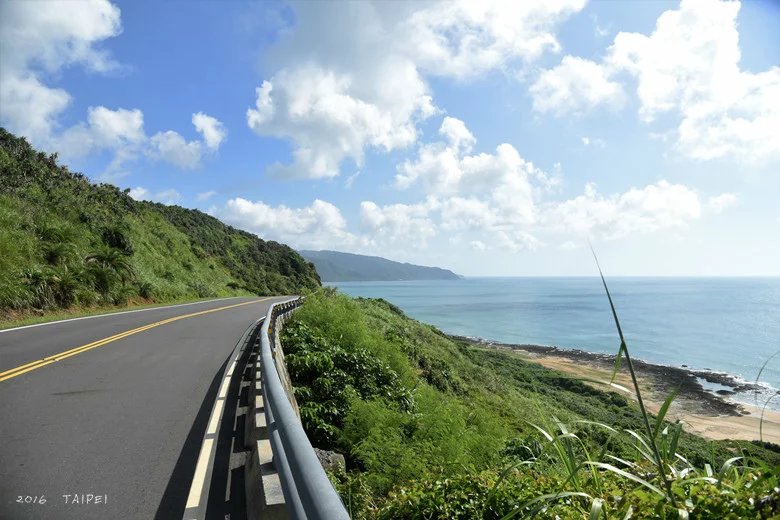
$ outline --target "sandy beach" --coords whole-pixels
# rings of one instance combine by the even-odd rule
[[[639,360],[634,360],[634,365],[642,390],[644,402],[651,412],[656,413],[674,387],[679,387],[679,392],[667,415],[667,419],[681,421],[686,431],[711,439],[726,439],[759,440],[780,444],[780,412],[766,409],[762,423],[760,407],[736,402],[707,390],[700,383],[701,379],[732,389],[723,393],[748,392],[753,388],[751,384],[738,381],[727,375],[652,364]],[[510,345],[469,338],[457,337],[457,339],[484,347],[509,351],[527,360],[578,377],[608,382],[614,367],[614,357],[582,351],[535,345]],[[624,361],[614,382],[628,389],[632,388],[631,380]],[[627,393],[596,382],[590,384],[603,390],[617,391],[635,400],[634,392]]]

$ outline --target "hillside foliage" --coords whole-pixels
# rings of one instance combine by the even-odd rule
[[[435,328],[406,317],[398,308],[383,300],[352,299],[328,289],[311,296],[283,330],[282,344],[306,431],[316,447],[345,454],[348,470],[331,476],[354,518],[411,519],[499,518],[527,517],[552,518],[624,518],[630,509],[632,518],[677,518],[682,508],[690,512],[690,518],[769,518],[780,512],[780,447],[740,441],[709,441],[682,431],[679,425],[661,421],[658,437],[673,474],[672,492],[680,496],[675,504],[660,496],[655,470],[639,433],[642,417],[635,403],[618,394],[600,390],[564,374],[524,360],[512,353],[483,348],[453,340]],[[610,467],[639,479],[625,477]]]
[[[286,245],[264,240],[246,232],[237,230],[200,211],[133,200],[128,193],[108,184],[94,184],[84,176],[58,164],[57,157],[34,150],[25,140],[0,128],[0,314],[8,316],[33,311],[48,311],[65,308],[122,305],[130,301],[163,302],[175,300],[237,295],[296,294],[320,287],[319,278],[314,267]]]

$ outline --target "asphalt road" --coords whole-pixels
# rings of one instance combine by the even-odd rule
[[[245,330],[259,317],[265,315],[270,304],[287,297],[265,299],[237,298],[74,321],[0,332],[0,373],[85,345],[151,324],[180,316],[248,302],[256,302],[160,324],[0,381],[0,518],[111,519],[115,518],[172,519],[181,518],[209,413],[213,404],[222,368]]]

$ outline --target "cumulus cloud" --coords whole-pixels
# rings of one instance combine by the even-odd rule
[[[731,193],[724,193],[720,195],[711,197],[707,200],[707,206],[713,213],[720,214],[728,208],[734,205],[738,202],[738,198],[737,194]]]
[[[581,137],[581,141],[584,146],[589,147],[606,148],[606,143],[603,139],[597,138],[592,138],[584,136]]]
[[[660,115],[671,114],[676,122],[673,129],[677,149],[686,156],[700,160],[731,158],[761,165],[780,159],[780,141],[775,134],[780,125],[780,68],[774,67],[755,73],[741,69],[737,18],[740,2],[723,2],[715,0],[683,0],[678,9],[666,10],[658,19],[651,35],[627,32],[618,33],[603,59],[599,63],[566,55],[558,67],[543,72],[531,89],[536,110],[561,115],[585,110],[608,102],[619,87],[618,79],[626,76],[635,79],[640,119],[648,124],[658,121]]]
[[[247,111],[248,126],[258,134],[290,139],[296,143],[293,165],[277,164],[273,169],[274,173],[290,177],[324,178],[337,176],[342,159],[350,158],[359,166],[363,165],[364,149],[369,146],[387,151],[407,146],[415,141],[417,133],[413,121],[413,117],[425,117],[434,111],[425,86],[422,82],[409,81],[374,93],[357,96],[353,91],[364,79],[316,67],[308,66],[282,71],[257,89],[256,107]],[[391,83],[404,81],[404,70],[394,70],[394,63],[385,63],[387,69],[377,73]]]
[[[426,219],[426,229],[441,230],[453,234],[476,235],[490,239],[490,243],[511,250],[534,249],[541,246],[540,234],[588,235],[610,239],[668,229],[680,229],[700,218],[704,206],[718,212],[734,202],[734,195],[728,194],[712,197],[704,204],[698,193],[688,186],[663,181],[611,195],[600,194],[594,184],[588,184],[581,195],[565,200],[557,201],[550,198],[550,176],[523,158],[515,148],[506,143],[498,146],[494,154],[472,154],[468,152],[476,141],[462,122],[449,118],[439,131],[446,141],[425,144],[420,147],[416,159],[402,163],[398,168],[396,188],[405,189],[417,183],[423,186],[436,203],[427,202],[416,217]],[[450,137],[452,128],[459,128],[457,135],[469,135],[468,146],[455,146],[459,141]]]
[[[204,142],[208,149],[213,150],[217,150],[224,139],[226,138],[227,134],[224,124],[215,118],[207,115],[202,112],[199,112],[192,115],[192,122],[198,132],[202,134]]]
[[[290,208],[284,205],[272,206],[260,201],[253,202],[242,198],[235,198],[228,201],[224,207],[215,211],[217,217],[233,225],[250,231],[266,239],[282,241],[298,248],[307,248],[337,247],[348,248],[354,245],[355,237],[346,230],[346,222],[338,208],[331,203],[316,199],[311,205],[301,208]]]
[[[492,235],[503,244],[519,248],[535,246],[535,241],[530,234],[515,232],[519,227],[525,228],[534,222],[537,217],[536,212],[535,191],[544,191],[549,176],[524,159],[512,145],[504,143],[497,146],[494,153],[470,154],[476,140],[463,122],[446,116],[438,132],[445,140],[420,146],[416,157],[399,165],[395,181],[396,188],[405,189],[419,183],[430,195],[441,198],[439,205],[427,205],[438,212],[441,228],[450,231],[482,231]]]
[[[158,132],[149,139],[149,146],[148,153],[153,159],[163,160],[183,169],[195,169],[201,164],[202,146],[199,141],[186,141],[181,135],[174,131],[166,131],[164,132]]]
[[[216,196],[216,191],[211,190],[204,192],[198,193],[196,197],[198,201],[204,201],[208,200],[214,196],[215,194]]]
[[[129,196],[136,200],[143,200],[161,203],[167,205],[172,205],[181,200],[181,195],[176,189],[169,189],[153,193],[151,193],[148,189],[138,186],[129,190]]]
[[[681,228],[701,216],[702,206],[699,196],[693,189],[681,184],[672,184],[664,179],[657,183],[640,188],[633,188],[623,193],[606,196],[599,194],[594,184],[587,184],[583,194],[569,200],[550,204],[545,208],[543,220],[544,225],[555,230],[592,235],[608,239],[620,238],[631,234],[651,232],[664,229]]]
[[[529,62],[538,58],[545,52],[558,52],[560,48],[555,32],[557,24],[568,16],[581,10],[585,4],[585,0],[506,2],[500,0],[494,1],[472,2],[465,0],[443,3],[429,4],[412,13],[401,30],[408,36],[404,50],[416,60],[420,67],[437,75],[459,78],[468,78],[496,69],[507,69],[517,59]]]
[[[609,69],[593,61],[571,56],[565,56],[560,64],[554,68],[542,72],[530,88],[530,92],[533,98],[533,108],[540,113],[550,112],[560,116],[565,114],[578,113],[598,107],[619,108],[625,104],[625,97],[622,86],[609,78],[610,74]]]
[[[426,201],[416,204],[394,204],[379,206],[372,201],[363,201],[360,206],[360,215],[361,227],[369,236],[370,241],[376,243],[386,243],[399,242],[424,247],[429,239],[436,234],[436,227],[429,215],[439,205],[435,198],[430,198]]]
[[[130,197],[136,200],[146,200],[150,192],[144,187],[138,186],[130,189],[129,194]]]
[[[256,134],[284,139],[293,144],[292,163],[273,165],[272,173],[288,177],[327,178],[339,175],[342,162],[349,159],[361,168],[366,150],[390,151],[405,148],[415,143],[418,137],[417,123],[437,113],[426,78],[432,76],[466,79],[497,69],[511,69],[536,59],[545,52],[560,49],[554,33],[557,24],[583,7],[584,0],[549,1],[531,2],[481,2],[455,1],[442,4],[362,2],[296,4],[296,26],[277,47],[274,63],[278,64],[278,71],[256,88],[256,105],[247,110],[247,124]]]
[[[102,106],[88,108],[86,121],[77,124],[69,128],[57,136],[52,136],[51,139],[56,149],[64,151],[63,155],[67,158],[81,157],[97,151],[106,150],[112,151],[114,155],[111,162],[104,172],[104,176],[110,176],[114,177],[122,176],[124,163],[135,158],[145,145],[147,138],[143,128],[144,124],[143,113],[138,109],[131,110],[120,108],[115,111]]]
[[[109,108],[102,106],[88,107],[86,120],[62,130],[58,118],[71,102],[70,93],[44,84],[67,66],[78,65],[95,72],[106,72],[120,67],[100,45],[103,41],[122,33],[120,9],[106,0],[84,0],[76,2],[60,2],[42,0],[35,2],[2,2],[0,9],[0,122],[13,132],[23,135],[40,148],[59,151],[67,160],[106,150],[113,152],[113,158],[101,176],[106,181],[126,175],[125,163],[144,155],[168,161],[181,168],[194,168],[200,164],[204,146],[210,152],[216,151],[226,135],[224,125],[216,119],[201,112],[193,114],[192,122],[198,132],[202,134],[203,141],[187,141],[174,131],[159,132],[150,138],[145,134],[143,113],[139,109]]]
[[[108,54],[99,48],[99,44],[105,39],[118,35],[122,30],[119,9],[106,0],[88,0],[81,2],[3,2],[0,6],[0,105],[0,120],[10,131],[27,136],[35,144],[47,144],[56,126],[56,119],[70,103],[70,95],[63,90],[46,86],[43,79],[46,75],[55,74],[65,67],[76,64],[98,72],[104,72],[116,66]]]

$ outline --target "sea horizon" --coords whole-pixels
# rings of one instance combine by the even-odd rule
[[[607,280],[632,356],[651,364],[685,369],[694,372],[728,375],[732,386],[753,382],[762,366],[780,347],[780,276],[612,276]],[[381,297],[396,305],[411,317],[435,326],[448,334],[513,345],[535,345],[590,352],[596,355],[615,355],[620,344],[600,277],[596,276],[470,276],[451,280],[347,282],[324,282],[351,296]],[[760,380],[762,389],[756,401],[753,392],[738,392],[728,397],[743,404],[762,404],[780,388],[780,360],[779,356],[764,368]],[[701,380],[702,385],[712,392],[728,390],[721,384]],[[774,399],[767,407],[780,410],[780,399]]]

